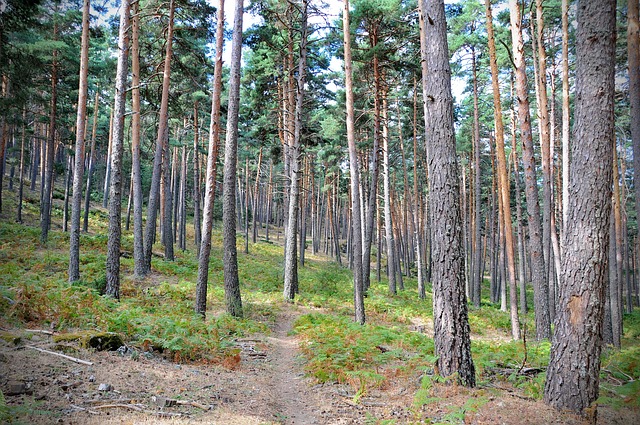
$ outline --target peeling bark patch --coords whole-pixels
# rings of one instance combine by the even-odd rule
[[[571,324],[575,326],[579,323],[583,322],[585,307],[586,309],[587,298],[581,294],[581,296],[573,295],[567,304],[567,308],[569,309],[570,315],[569,319]]]

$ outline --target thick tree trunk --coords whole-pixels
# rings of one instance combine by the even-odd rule
[[[222,60],[224,40],[224,0],[219,0],[217,9],[218,19],[216,33],[216,53],[214,69],[214,84],[212,96],[212,101],[207,162],[204,205],[203,210],[202,237],[198,261],[198,275],[197,279],[195,309],[196,313],[204,317],[206,313],[206,306],[207,290],[213,219],[213,215],[216,180],[216,165],[221,132],[220,123],[220,118],[222,82]],[[235,209],[235,188],[233,204]],[[233,224],[235,233],[235,221]]]
[[[553,339],[544,396],[545,401],[558,409],[569,409],[583,414],[598,397],[603,312],[609,238],[609,225],[611,206],[612,152],[614,129],[613,113],[614,97],[615,43],[615,1],[580,0],[577,10],[576,79],[576,104],[570,174],[569,199],[562,265],[563,271]]]
[[[229,99],[225,147],[223,190],[223,245],[224,253],[223,260],[225,295],[226,310],[231,316],[239,317],[243,315],[238,273],[236,238],[236,171],[238,132],[238,118],[240,98],[240,82],[242,42],[243,0],[236,0],[231,56],[231,63],[229,87]]]
[[[130,0],[123,0],[121,4],[121,13],[118,46],[119,51],[116,76],[116,85],[114,105],[114,117],[113,140],[111,163],[112,174],[109,201],[109,218],[106,269],[106,295],[119,299],[120,295],[120,256],[121,234],[121,210],[122,188],[122,161],[124,146],[124,125],[126,97],[126,91],[129,45],[128,35],[130,11]]]
[[[451,78],[446,31],[446,24],[443,0],[420,0],[421,44],[421,56],[428,73],[423,73],[423,86],[425,106],[425,138],[428,142],[427,156],[429,173],[431,226],[433,301],[434,309],[435,353],[438,357],[437,366],[442,377],[457,373],[458,382],[466,386],[475,386],[475,371],[470,348],[470,335],[464,286],[465,276],[462,244],[458,170],[455,147],[455,137],[453,121],[453,101],[451,91]]]
[[[544,264],[542,231],[535,164],[529,100],[522,33],[522,27],[519,4],[517,0],[510,0],[509,4],[510,10],[512,40],[516,79],[516,90],[518,106],[518,120],[520,125],[523,148],[523,160],[525,176],[525,189],[527,204],[531,267],[534,292],[534,307],[536,327],[536,339],[542,339],[550,337],[550,326],[548,284]]]
[[[88,65],[90,2],[89,0],[84,0],[83,5],[81,51],[79,78],[79,88],[77,110],[75,155],[73,185],[73,197],[72,202],[70,238],[70,255],[68,273],[69,282],[74,282],[80,279],[79,264],[79,244],[81,207],[82,197],[82,187],[84,172],[84,163],[86,115],[86,111],[88,92]]]

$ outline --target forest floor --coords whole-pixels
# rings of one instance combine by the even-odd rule
[[[12,191],[6,191],[0,223],[0,423],[25,424],[284,424],[288,425],[375,424],[493,424],[522,425],[553,424],[577,425],[585,423],[581,418],[552,409],[541,401],[549,342],[523,344],[509,339],[509,316],[483,298],[483,308],[469,310],[478,386],[472,390],[434,376],[431,300],[417,300],[415,279],[406,279],[406,290],[390,297],[383,282],[372,285],[367,301],[367,326],[353,324],[351,274],[321,254],[311,255],[300,273],[300,295],[292,305],[281,300],[281,244],[263,240],[250,246],[251,253],[238,255],[246,319],[236,320],[224,315],[220,235],[215,232],[206,322],[192,314],[196,261],[193,251],[178,252],[175,263],[154,259],[154,272],[142,280],[132,279],[132,259],[122,256],[122,287],[120,303],[101,296],[95,285],[104,279],[106,212],[95,206],[90,221],[91,233],[81,235],[83,281],[78,285],[67,284],[68,236],[61,231],[61,211],[59,198],[54,204],[56,214],[49,242],[44,246],[39,243],[37,192],[26,191],[24,225],[14,223],[15,199]],[[603,357],[601,393],[607,397],[598,408],[598,425],[640,424],[639,386],[640,314],[625,316],[626,333],[622,352],[608,351]],[[114,351],[83,348],[80,343],[60,336],[110,329],[123,337],[123,347]],[[31,347],[55,352],[93,363],[81,364]],[[122,251],[132,250],[130,235],[126,234]],[[521,376],[517,368],[526,365],[534,374]],[[523,318],[532,324],[532,313]]]
[[[230,425],[277,424],[305,425],[437,423],[444,418],[447,423],[484,424],[560,424],[575,425],[588,423],[572,415],[559,413],[543,403],[524,396],[512,388],[485,387],[472,390],[453,385],[438,388],[434,402],[416,412],[412,405],[413,395],[420,384],[401,377],[388,385],[371,391],[356,402],[351,385],[334,383],[318,384],[305,376],[298,347],[298,340],[291,332],[293,321],[307,309],[287,304],[271,326],[273,331],[267,335],[259,334],[235,340],[238,354],[219,365],[177,364],[157,355],[137,355],[133,352],[87,350],[73,343],[55,344],[47,334],[33,333],[27,345],[66,353],[72,357],[92,362],[91,366],[76,363],[60,357],[27,348],[22,342],[4,340],[0,346],[1,381],[4,391],[15,382],[26,383],[25,394],[5,395],[8,404],[21,406],[17,423],[46,424],[226,424]],[[640,419],[637,411],[600,408],[598,424],[634,424]],[[469,400],[477,399],[478,394],[488,395],[480,405],[470,405]],[[101,384],[106,384],[109,390],[99,390]],[[452,413],[459,412],[458,420]]]

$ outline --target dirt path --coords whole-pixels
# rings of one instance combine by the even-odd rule
[[[298,342],[290,333],[297,314],[286,310],[278,319],[273,330],[273,335],[267,338],[271,347],[268,354],[271,365],[269,372],[273,388],[275,418],[285,424],[308,425],[321,424],[316,415],[320,410],[315,395],[311,390],[307,381],[304,376],[299,357]]]

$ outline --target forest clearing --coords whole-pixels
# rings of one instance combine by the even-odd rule
[[[107,0],[101,3],[85,0],[0,1],[0,423],[126,424],[130,423],[311,424],[640,424],[640,245],[640,19],[640,0],[326,0]]]

